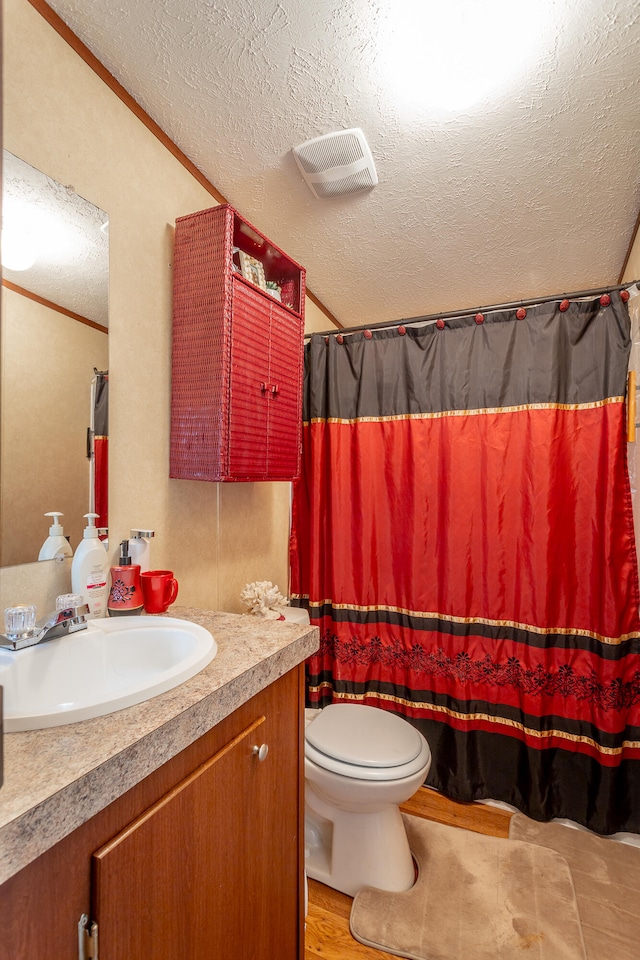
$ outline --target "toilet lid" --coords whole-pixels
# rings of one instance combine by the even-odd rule
[[[313,748],[312,753],[316,762],[320,762],[318,754],[347,764],[372,768],[394,768],[413,763],[424,751],[425,741],[415,727],[399,716],[385,710],[358,704],[337,703],[326,706],[306,728],[306,742]]]

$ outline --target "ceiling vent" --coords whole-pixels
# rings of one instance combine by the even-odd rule
[[[379,182],[371,153],[363,132],[358,127],[323,135],[293,148],[294,157],[304,179],[315,196],[320,199],[329,199],[372,188]]]

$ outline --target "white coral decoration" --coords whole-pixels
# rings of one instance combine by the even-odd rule
[[[258,581],[246,585],[240,596],[241,601],[248,607],[250,613],[268,619],[277,619],[279,614],[275,607],[288,605],[289,601],[279,591],[278,587],[269,581]]]

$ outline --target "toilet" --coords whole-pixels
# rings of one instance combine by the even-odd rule
[[[396,714],[381,709],[353,703],[334,703],[319,711],[306,710],[305,722],[305,846],[307,875],[352,897],[365,885],[389,891],[405,891],[415,883],[415,870],[399,806],[411,797],[424,781],[431,763],[431,754],[426,740],[415,727]]]

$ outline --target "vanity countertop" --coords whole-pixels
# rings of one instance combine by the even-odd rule
[[[208,731],[259,692],[307,658],[318,648],[318,629],[289,622],[263,620],[249,615],[235,615],[175,606],[166,615],[196,622],[211,631],[219,647],[215,659],[193,678],[145,702],[102,717],[46,729],[8,734],[4,738],[4,783],[0,790],[0,883],[5,881]]]

